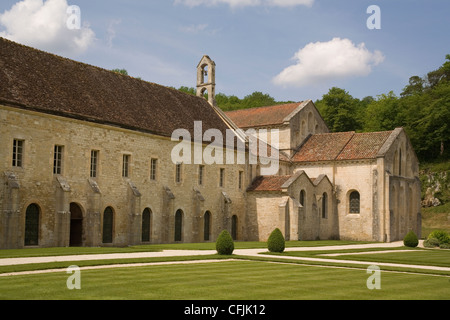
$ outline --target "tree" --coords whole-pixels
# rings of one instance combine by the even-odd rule
[[[316,101],[316,106],[319,110],[324,120],[332,132],[339,132],[354,131],[360,129],[362,125],[358,122],[357,109],[360,101],[352,97],[348,92],[340,88],[332,87],[327,94],[323,95],[322,100]]]
[[[446,54],[446,60],[447,60],[440,68],[434,71],[429,72],[427,75],[428,87],[433,88],[435,87],[439,84],[443,82],[449,82],[450,80],[450,54]]]
[[[112,71],[116,73],[117,73],[128,76],[129,75],[127,71],[128,70],[122,69],[117,69],[119,68],[111,70]]]
[[[243,100],[242,99],[242,104],[248,108],[252,108],[264,106],[268,106],[275,105],[276,103],[275,99],[269,95],[268,94],[264,94],[261,92],[256,91],[249,95],[245,96]]]
[[[416,94],[422,94],[425,88],[425,83],[427,82],[423,79],[417,76],[411,76],[409,80],[409,84],[404,88],[402,94],[401,92],[401,97],[410,96]]]
[[[178,90],[185,93],[192,95],[194,95],[194,97],[197,93],[195,88],[191,87],[181,86]]]
[[[367,106],[364,124],[364,131],[369,132],[382,131],[386,131],[395,129],[396,127],[400,127],[402,123],[399,111],[399,100],[397,96],[392,91],[387,94],[382,94],[377,96],[377,100],[373,101]]]

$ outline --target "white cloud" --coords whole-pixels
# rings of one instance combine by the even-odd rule
[[[384,55],[379,51],[370,52],[363,43],[356,45],[348,39],[335,38],[328,42],[322,42],[310,43],[298,51],[293,58],[297,62],[285,69],[272,80],[277,85],[302,87],[310,84],[314,84],[330,80],[351,77],[358,77],[370,75],[373,66],[376,66],[384,61]]]
[[[208,24],[199,24],[195,25],[192,25],[180,27],[180,31],[190,34],[197,34],[202,32],[206,30],[208,26]]]
[[[175,4],[183,4],[187,6],[193,7],[202,5],[213,6],[221,4],[226,4],[233,8],[237,7],[258,6],[267,6],[290,7],[297,6],[299,5],[312,6],[315,0],[175,0]]]
[[[95,38],[95,34],[87,25],[83,25],[78,29],[69,29],[67,25],[67,21],[70,16],[67,12],[69,6],[66,0],[27,0],[23,0],[13,5],[10,10],[0,14],[0,25],[3,26],[4,31],[0,32],[0,36],[20,43],[56,53],[76,55],[82,53],[91,45]]]
[[[115,19],[110,21],[108,26],[107,29],[107,46],[111,49],[113,45],[113,41],[116,36],[116,28],[114,28],[120,24],[121,24],[122,20],[120,19]]]

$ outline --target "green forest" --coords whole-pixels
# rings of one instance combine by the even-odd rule
[[[355,98],[345,89],[333,87],[320,99],[314,102],[332,132],[342,132],[351,131],[362,132],[389,131],[401,126],[405,129],[421,162],[445,162],[450,159],[450,53],[440,68],[431,71],[422,77],[415,75],[410,77],[409,82],[398,97],[393,91],[379,95],[375,97],[369,96],[362,99]],[[226,111],[288,103],[293,101],[277,101],[269,95],[261,92],[255,92],[241,99],[234,95],[228,96],[222,93],[216,94],[216,102],[221,109]],[[181,87],[181,91],[195,95],[195,88]]]

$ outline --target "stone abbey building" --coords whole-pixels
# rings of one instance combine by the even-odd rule
[[[215,104],[215,63],[205,55],[197,67],[198,96],[188,95],[173,89],[53,55],[0,38],[0,248],[76,246],[121,246],[154,243],[215,241],[220,232],[226,228],[236,240],[266,240],[273,229],[280,228],[287,240],[345,239],[379,241],[401,240],[410,229],[420,236],[421,224],[418,161],[407,135],[401,127],[389,132],[362,133],[348,132],[331,134],[312,101],[265,107],[224,113]],[[190,162],[174,162],[171,153],[181,143],[172,137],[174,130],[181,129],[195,137],[195,122],[201,122],[201,136],[205,138],[212,129],[226,135],[233,134],[233,141],[240,141],[244,146],[243,150],[225,141],[218,144],[226,151],[226,156],[244,161]],[[250,161],[256,156],[249,143],[252,139],[259,142],[262,160],[277,156],[278,171],[264,176],[265,163]],[[191,144],[205,153],[212,151],[209,142],[192,139]],[[274,130],[280,134],[277,142],[262,133]],[[208,100],[201,97],[207,90]]]

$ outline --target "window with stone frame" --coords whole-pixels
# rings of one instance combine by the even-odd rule
[[[55,145],[54,148],[54,157],[53,170],[53,174],[58,175],[62,174],[63,156],[63,149],[64,147],[60,145]]]
[[[12,166],[15,167],[22,167],[23,165],[23,156],[24,144],[24,140],[14,139],[13,142],[13,149]]]
[[[349,213],[358,214],[360,213],[360,196],[359,192],[355,191],[354,191],[350,193],[349,198]]]

